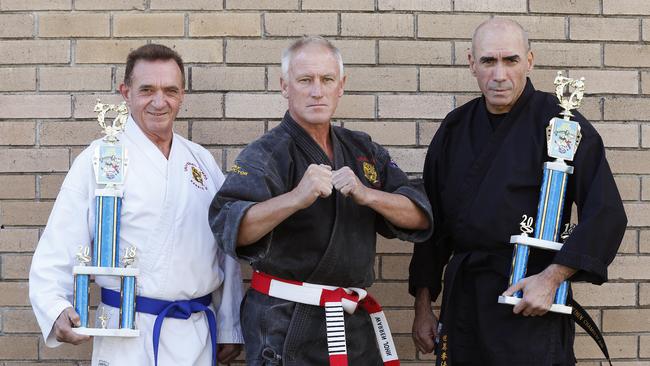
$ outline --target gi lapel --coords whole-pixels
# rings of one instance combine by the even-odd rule
[[[307,132],[296,122],[293,119],[287,110],[280,126],[285,129],[292,137],[296,144],[313,163],[333,166],[327,155]],[[330,135],[333,135],[330,128]]]
[[[449,222],[455,222],[456,229],[460,229],[464,223],[464,214],[470,207],[487,172],[492,165],[494,161],[495,156],[501,148],[504,140],[510,132],[514,124],[518,122],[522,124],[522,114],[534,92],[535,91],[529,79],[522,94],[505,119],[501,122],[499,126],[489,138],[472,164],[462,183],[456,190],[451,192],[456,199],[458,209],[449,217]],[[476,106],[473,114],[468,116],[469,119],[476,118],[484,119],[486,124],[489,123],[486,110],[484,98]]]

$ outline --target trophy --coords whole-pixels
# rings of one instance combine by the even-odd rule
[[[95,149],[93,161],[96,182],[98,187],[95,191],[95,229],[92,250],[87,246],[81,246],[76,256],[79,265],[73,267],[74,281],[74,307],[81,320],[81,326],[73,329],[76,333],[93,336],[137,337],[139,333],[135,326],[136,277],[139,273],[138,268],[132,268],[136,253],[136,247],[126,248],[120,261],[119,235],[122,197],[121,187],[124,183],[128,162],[126,149],[121,143],[117,136],[123,129],[128,116],[128,110],[124,102],[117,106],[102,103],[98,100],[93,111],[98,112],[97,121],[106,135]],[[116,276],[121,278],[120,295],[119,328],[108,328],[109,315],[103,305],[98,309],[100,328],[89,327],[88,317],[89,311],[89,286],[90,276]],[[118,113],[110,125],[105,122],[106,113],[112,111]]]
[[[567,165],[565,161],[572,161],[581,138],[579,122],[569,120],[573,115],[570,111],[579,107],[584,94],[584,78],[577,80],[565,77],[560,70],[554,80],[556,95],[560,102],[563,118],[552,118],[546,131],[547,135],[547,155],[555,160],[544,163],[540,195],[534,229],[533,228],[533,218],[523,214],[523,219],[520,225],[522,234],[511,236],[510,243],[514,244],[514,248],[511,272],[509,280],[509,286],[517,283],[526,276],[528,258],[531,247],[558,252],[564,245],[557,240],[569,238],[571,228],[568,226],[563,234],[560,233],[568,175],[573,173],[573,166]],[[550,311],[558,313],[571,314],[572,308],[566,305],[569,285],[568,281],[563,281],[557,289]],[[521,301],[523,291],[519,291],[511,296],[502,296],[498,298],[499,303],[514,305]],[[568,96],[565,92],[573,88]]]

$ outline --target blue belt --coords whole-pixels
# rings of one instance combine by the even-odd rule
[[[140,296],[136,296],[136,311],[139,312],[157,315],[154,325],[153,334],[153,344],[155,363],[157,365],[158,350],[160,334],[163,321],[166,317],[181,319],[188,319],[192,313],[201,312],[205,312],[207,318],[212,344],[212,365],[217,366],[217,360],[216,344],[217,336],[216,319],[213,312],[208,306],[211,302],[211,295],[209,294],[198,298],[189,300],[169,301],[154,299]],[[101,288],[101,299],[102,303],[115,308],[119,308],[121,303],[121,297],[120,293],[109,289]]]

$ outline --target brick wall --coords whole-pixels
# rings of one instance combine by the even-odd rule
[[[348,127],[369,132],[375,140],[387,146],[398,163],[412,174],[420,173],[426,147],[445,113],[478,95],[476,84],[467,69],[466,52],[474,26],[496,12],[518,20],[529,30],[538,65],[531,75],[538,89],[551,90],[555,72],[562,69],[572,76],[586,76],[588,93],[581,111],[592,120],[603,137],[629,219],[629,226],[618,256],[610,268],[610,282],[600,287],[577,284],[574,291],[604,331],[613,357],[620,365],[647,365],[650,361],[650,101],[650,1],[640,0],[105,0],[0,0],[0,224],[0,365],[30,365],[42,360],[49,365],[86,365],[90,346],[45,348],[29,306],[27,277],[31,256],[65,174],[76,155],[99,134],[92,109],[97,96],[106,102],[121,100],[116,94],[128,50],[150,41],[164,43],[179,51],[187,63],[189,93],[176,130],[210,149],[221,166],[227,169],[243,146],[277,124],[287,104],[279,94],[279,53],[293,37],[307,33],[329,36],[341,48],[349,77],[348,88],[337,113],[337,121]],[[411,246],[407,243],[379,240],[376,267],[378,282],[372,289],[386,307],[404,364],[431,365],[432,356],[417,354],[410,340],[412,298],[406,295],[407,268]],[[603,365],[597,346],[582,332],[576,338],[576,351],[581,365]]]

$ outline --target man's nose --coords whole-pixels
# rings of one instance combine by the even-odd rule
[[[316,80],[312,85],[310,92],[310,96],[315,98],[319,98],[322,97],[322,85],[320,81],[318,80]]]
[[[495,67],[493,77],[495,81],[504,81],[506,76],[506,70],[503,64],[499,62],[498,62]]]
[[[153,106],[157,108],[163,107],[164,105],[164,96],[162,92],[163,91],[159,91],[155,93],[154,93],[152,101]]]

